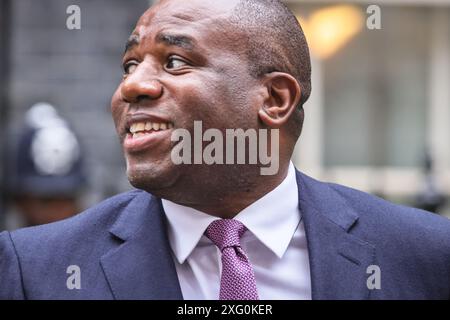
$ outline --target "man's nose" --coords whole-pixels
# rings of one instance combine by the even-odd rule
[[[163,92],[163,88],[161,83],[157,79],[154,72],[150,72],[150,70],[143,70],[138,68],[135,72],[131,74],[126,78],[122,84],[121,93],[124,100],[129,103],[137,103],[144,99],[148,99],[152,100],[160,98]]]

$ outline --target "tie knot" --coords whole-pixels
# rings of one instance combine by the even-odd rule
[[[219,220],[215,220],[210,224],[205,232],[205,234],[221,251],[228,247],[240,246],[240,239],[241,237],[247,229],[242,223],[237,220],[231,219],[223,219]]]

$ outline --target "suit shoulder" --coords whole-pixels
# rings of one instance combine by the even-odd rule
[[[14,246],[11,239],[9,232],[2,232],[0,236],[0,300],[24,299],[24,295],[22,283],[22,279],[19,271],[20,269],[19,263]]]
[[[346,204],[353,208],[357,212],[362,223],[369,224],[377,233],[378,237],[384,235],[399,239],[404,238],[412,240],[416,243],[429,244],[444,248],[450,252],[450,219],[419,209],[396,204],[385,200],[373,195],[347,187],[341,185],[329,183],[328,185],[340,195],[345,200]]]
[[[137,195],[143,191],[137,190],[133,190],[107,199],[92,207],[70,218],[60,221],[44,225],[20,229],[15,231],[11,232],[11,238],[17,248],[18,252],[25,248],[27,252],[32,247],[44,247],[47,245],[51,246],[58,243],[82,238],[89,235],[90,236],[101,233],[106,233],[110,226],[116,219],[116,218],[122,211]]]
[[[332,183],[327,183],[327,185],[337,192],[345,200],[347,204],[358,210],[358,213],[365,214],[378,214],[385,215],[392,219],[406,219],[411,222],[417,221],[421,223],[427,221],[432,224],[442,224],[445,228],[450,228],[450,220],[446,218],[430,212],[415,208],[397,204],[386,200],[374,195],[348,187]]]

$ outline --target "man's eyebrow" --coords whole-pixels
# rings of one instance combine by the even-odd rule
[[[165,33],[161,33],[156,36],[156,42],[163,43],[164,43],[169,46],[177,46],[182,48],[188,50],[192,51],[194,49],[196,41],[191,37],[183,35],[169,34]]]
[[[124,53],[128,52],[133,47],[139,45],[140,42],[139,37],[138,35],[132,34],[128,39],[125,46],[125,51]]]

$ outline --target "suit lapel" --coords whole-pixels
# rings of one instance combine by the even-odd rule
[[[122,212],[117,220],[110,230],[111,234],[117,239],[118,246],[112,249],[101,258],[101,265],[115,299],[150,299],[154,300],[165,299],[183,299],[166,233],[166,228],[160,201],[146,192],[139,192]]]
[[[350,233],[352,227],[356,226],[358,219],[358,214],[346,204],[344,199],[328,185],[314,180],[297,171],[297,181],[299,188],[299,204],[305,227],[309,254],[311,277],[312,299],[369,299],[369,290],[366,284],[368,275],[366,271],[368,266],[372,264],[375,258],[375,247]]]

